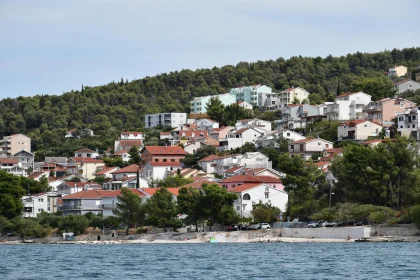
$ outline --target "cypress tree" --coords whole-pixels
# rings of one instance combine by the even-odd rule
[[[340,79],[338,76],[338,80],[336,94],[337,96],[340,95],[341,92]]]

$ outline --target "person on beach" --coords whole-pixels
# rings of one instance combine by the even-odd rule
[[[347,242],[348,241],[351,239],[349,235],[347,238]]]

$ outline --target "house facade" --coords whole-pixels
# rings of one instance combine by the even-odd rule
[[[119,189],[114,191],[104,192],[102,195],[102,203],[101,205],[103,216],[104,217],[114,216],[113,211],[113,210],[117,209],[118,197],[121,196],[121,189]],[[143,200],[143,198],[144,200],[146,195],[140,191],[136,189],[130,189],[130,191],[138,196]]]
[[[420,122],[419,118],[420,116],[419,112],[420,110],[420,106],[415,106],[417,107],[408,108],[403,112],[398,113],[397,116],[398,126],[397,130],[400,132],[402,136],[411,137],[415,139],[416,141],[420,141]]]
[[[206,157],[199,160],[198,161],[198,165],[207,173],[214,173],[215,171],[215,167],[217,164],[216,160],[220,157],[215,155],[214,155],[210,155]]]
[[[255,84],[255,85],[236,87],[238,88],[232,88],[229,93],[234,96],[235,96],[236,100],[236,102],[246,102],[254,106],[262,107],[265,103],[265,101],[267,94],[272,93],[272,88],[268,86],[260,84]]]
[[[182,166],[180,162],[148,162],[143,168],[140,174],[141,174],[141,178],[142,178],[149,182],[153,180],[155,181],[158,180],[162,180],[167,176],[174,173],[175,172],[179,169],[180,171],[182,168]]]
[[[390,68],[389,69],[388,73],[388,77],[396,76],[399,77],[407,75],[407,67],[401,65],[399,66],[395,65],[394,67]]]
[[[415,81],[411,80],[406,80],[402,81],[395,83],[393,87],[397,92],[397,94],[400,94],[405,92],[409,90],[415,91],[420,89],[420,82]]]
[[[271,205],[279,208],[281,212],[285,212],[288,201],[288,194],[281,190],[276,189],[268,185],[258,183],[254,184],[245,184],[229,190],[238,194],[238,199],[234,203],[234,207],[235,211],[239,214],[241,218],[251,218],[252,216],[253,204],[259,203],[260,201],[263,203],[271,203]]]
[[[282,91],[278,94],[279,102],[281,108],[285,107],[289,104],[292,104],[295,100],[296,99],[298,100],[299,104],[303,103],[308,100],[308,97],[310,93],[304,89],[297,87],[296,88],[292,87]]]
[[[191,114],[199,114],[206,113],[207,111],[207,104],[209,103],[212,98],[216,98],[220,100],[223,105],[226,106],[236,103],[236,99],[234,95],[227,93],[223,94],[222,94],[210,96],[206,96],[194,98],[190,103],[191,105]]]
[[[279,178],[275,178],[271,176],[266,176],[244,175],[237,175],[235,176],[229,177],[224,179],[219,182],[222,186],[223,187],[229,190],[235,189],[235,188],[245,184],[263,183],[271,187],[279,190],[283,190],[284,188],[282,182]]]
[[[318,115],[319,111],[318,108],[311,105],[305,104],[288,104],[282,108],[281,119],[275,121],[277,131],[278,130],[287,129],[292,130],[298,128],[306,128],[306,117]]]
[[[289,153],[291,157],[298,156],[302,157],[303,159],[307,161],[308,160],[314,155],[320,154],[321,156],[324,149],[328,149],[333,147],[333,143],[320,138],[307,138],[305,139],[296,141],[289,143],[288,147],[289,151]]]
[[[25,176],[26,178],[27,174],[26,172],[19,164],[19,163],[18,159],[14,158],[0,158],[0,169],[5,171],[11,174],[19,176]]]
[[[402,98],[385,98],[377,101],[373,101],[368,104],[364,110],[364,112],[367,116],[368,120],[376,122],[384,126],[390,126],[394,124],[393,119],[396,118],[399,113],[405,112],[406,109],[416,106],[416,103],[410,101]]]
[[[33,170],[34,164],[34,154],[30,152],[22,150],[17,153],[13,154],[12,157],[18,160],[18,165],[24,169],[32,168]]]
[[[99,156],[98,152],[92,150],[87,148],[86,148],[76,151],[74,157],[85,158],[91,158],[95,159],[99,157]]]
[[[375,138],[379,137],[383,127],[377,123],[372,122],[367,120],[356,120],[347,122],[340,124],[337,129],[338,136],[338,140],[352,140],[361,141],[366,140],[369,138]]]
[[[364,109],[371,101],[371,96],[363,92],[348,92],[340,95],[336,97],[335,102],[328,103],[325,113],[329,120],[339,120],[346,121],[344,120],[365,119]]]
[[[229,132],[226,138],[222,139],[219,139],[220,143],[220,146],[216,148],[221,151],[229,150],[234,149],[241,147],[247,143],[255,143],[259,136],[263,135],[263,132],[254,127],[246,127],[238,130]]]
[[[21,151],[24,151],[31,152],[31,138],[22,134],[13,134],[15,135],[5,136],[0,141],[0,157],[10,157],[15,154]]]
[[[175,127],[182,124],[185,124],[187,120],[187,114],[185,113],[161,113],[159,114],[151,114],[145,115],[145,127],[148,128],[152,128],[157,126],[160,125],[168,127]]]
[[[159,163],[157,162],[168,163],[180,163],[181,159],[185,158],[186,152],[182,147],[178,146],[145,146],[141,153],[142,164],[145,165],[152,162]]]
[[[81,177],[88,179],[86,180],[91,180],[95,178],[96,170],[100,167],[105,166],[105,163],[101,160],[89,158],[77,157],[73,157],[68,160],[68,163],[70,166],[74,166],[75,174],[68,172],[70,174],[77,175]],[[69,171],[69,166],[67,168]]]

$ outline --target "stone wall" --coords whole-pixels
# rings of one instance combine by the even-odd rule
[[[409,236],[420,235],[420,230],[416,228],[417,227],[413,224],[408,224],[404,225],[386,226],[374,226],[372,232],[372,236]]]

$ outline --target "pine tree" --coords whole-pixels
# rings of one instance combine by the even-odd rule
[[[340,95],[341,92],[340,79],[338,76],[337,87],[336,94],[337,96]]]

